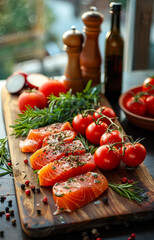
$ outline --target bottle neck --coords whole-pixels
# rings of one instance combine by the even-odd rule
[[[111,26],[111,31],[116,31],[120,32],[120,12],[118,13],[114,14],[116,13],[112,13]]]

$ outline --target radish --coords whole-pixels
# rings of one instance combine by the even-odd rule
[[[25,85],[25,77],[23,75],[19,74],[15,75],[11,75],[11,76],[7,78],[6,85],[6,89],[7,89],[9,93],[13,94],[17,94],[18,93],[22,90]]]
[[[25,86],[29,85],[27,83],[27,78],[28,74],[21,70],[19,70],[15,71],[12,75],[16,75],[20,74],[24,76],[25,80]]]
[[[36,88],[37,89],[44,83],[50,80],[49,79],[47,76],[46,76],[42,74],[32,73],[28,75],[27,78],[28,87],[32,88]]]

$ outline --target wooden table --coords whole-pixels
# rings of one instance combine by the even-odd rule
[[[3,195],[7,197],[3,204],[0,202],[0,210],[5,210],[5,208],[8,204],[9,199],[12,199],[12,209],[14,209],[15,214],[14,218],[17,220],[17,225],[13,227],[11,221],[6,221],[3,216],[2,220],[0,216],[0,231],[4,229],[4,235],[3,239],[10,239],[12,238],[18,240],[30,240],[30,238],[23,232],[21,228],[19,216],[18,209],[16,201],[16,196],[14,188],[13,177],[6,175],[8,176],[1,177],[0,182],[0,196]],[[136,232],[136,239],[144,240],[147,239],[151,240],[154,239],[154,223],[151,221],[144,222],[135,222],[130,224],[126,222],[122,225],[116,225],[105,226],[97,229],[101,233],[100,237],[104,240],[105,239],[120,240],[124,240],[128,238],[132,232]],[[154,141],[154,132],[152,132],[138,128],[129,123],[124,114],[119,109],[118,103],[111,103],[118,116],[121,123],[126,133],[132,135],[135,140],[139,137],[145,137],[144,145],[146,146],[147,150],[147,156],[145,162],[145,164],[152,176],[154,177],[154,165],[153,161],[154,151],[153,145]],[[147,75],[151,75],[154,74],[154,70],[153,72],[142,72],[126,73],[124,76],[123,87],[123,91],[124,91],[131,87],[136,85],[140,85]],[[51,238],[54,239],[82,239],[82,232],[77,232],[79,233],[74,233],[68,234],[64,236],[59,235]],[[2,109],[1,110],[0,115],[0,123],[1,128],[0,133],[0,138],[5,137],[5,130],[2,113]],[[91,230],[87,230],[90,239],[95,239],[93,233],[92,235]],[[0,90],[5,83],[5,81],[0,81]],[[43,239],[51,239],[50,237]],[[0,103],[0,107],[1,109],[1,105]]]

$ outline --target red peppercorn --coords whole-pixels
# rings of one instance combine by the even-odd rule
[[[28,186],[30,182],[31,181],[27,180],[25,181],[25,185],[27,185]]]
[[[129,180],[125,177],[122,177],[121,181],[123,182],[121,183],[127,183],[128,181]]]
[[[101,240],[103,239],[99,237],[97,238],[95,239],[97,240]]]
[[[126,240],[132,240],[132,238],[130,237]]]
[[[28,163],[28,159],[25,159],[24,162],[26,165]]]
[[[131,235],[131,239],[135,239],[136,235],[137,234],[133,233]]]
[[[30,195],[30,191],[31,193],[30,189],[26,189],[28,190],[25,190],[26,195]]]
[[[5,213],[6,219],[10,219],[10,213],[6,213],[6,215]]]
[[[43,200],[44,203],[48,203],[48,200],[46,196]]]
[[[129,184],[134,183],[134,180],[130,179],[128,181]]]
[[[8,165],[9,167],[13,165],[12,164],[11,162],[8,162]]]

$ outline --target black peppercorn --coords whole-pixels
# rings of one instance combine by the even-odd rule
[[[12,200],[9,200],[8,202],[8,206],[11,207],[12,207]]]
[[[103,199],[104,204],[108,204],[108,199],[109,198],[105,197]]]
[[[12,226],[16,226],[16,219],[12,219],[12,220],[11,223],[12,221]]]
[[[40,215],[41,215],[41,210],[39,209],[37,209],[37,214]]]
[[[14,215],[14,210],[12,209],[11,208],[9,212],[11,216],[12,218]]]
[[[6,213],[9,213],[9,207],[6,207],[5,210]]]
[[[4,235],[4,231],[2,231],[4,230],[0,231],[0,236],[3,237]]]
[[[39,194],[40,192],[40,188],[37,188],[36,190]]]
[[[21,184],[21,189],[24,190],[25,190],[25,184]]]

